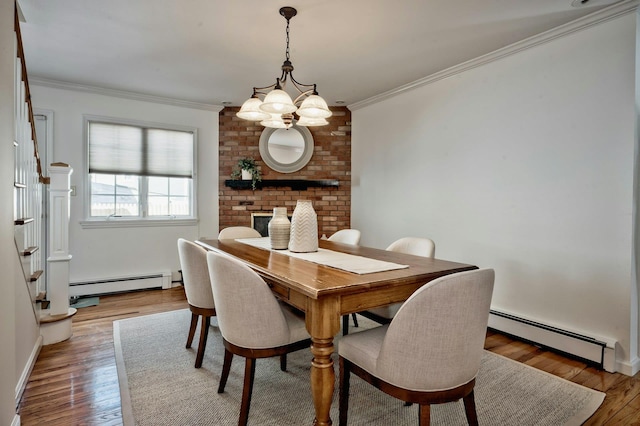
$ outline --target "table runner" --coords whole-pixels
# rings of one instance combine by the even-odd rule
[[[236,239],[236,241],[259,248],[276,252],[284,255],[339,269],[358,274],[364,274],[408,268],[410,266],[401,264],[363,257],[321,248],[316,252],[306,253],[298,253],[287,250],[275,250],[271,249],[270,240],[269,236],[260,238],[250,238]]]

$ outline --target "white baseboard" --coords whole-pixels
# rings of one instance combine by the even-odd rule
[[[623,374],[632,377],[636,375],[640,370],[640,358],[636,357],[632,361],[628,362],[622,362],[618,363],[619,366],[618,371]]]
[[[13,419],[11,423],[11,426],[19,426],[21,425],[20,416],[16,414]]]
[[[20,400],[28,382],[31,373],[36,362],[43,343],[43,339],[42,336],[39,336],[35,344],[33,349],[16,385],[15,394],[16,408],[19,404]]]

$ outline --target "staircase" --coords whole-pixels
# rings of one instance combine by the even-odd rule
[[[18,11],[16,7],[15,18],[16,50],[15,85],[14,94],[15,103],[14,176],[14,236],[17,254],[20,259],[24,276],[25,289],[16,289],[17,292],[26,291],[30,298],[35,320],[39,325],[44,344],[56,343],[71,337],[71,318],[76,312],[74,308],[69,308],[68,291],[68,262],[71,258],[68,254],[69,176],[72,170],[65,164],[54,164],[49,170],[51,174],[56,176],[55,185],[51,185],[52,179],[44,176],[38,148],[34,117],[21,37]],[[55,223],[49,233],[49,250],[43,246],[47,243],[46,213],[43,207],[47,195],[55,207],[49,222]],[[44,251],[49,257],[44,261]]]

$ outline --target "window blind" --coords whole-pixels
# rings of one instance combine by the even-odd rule
[[[89,122],[88,136],[89,144],[89,173],[98,173],[128,175],[172,177],[193,177],[193,163],[194,135],[190,132],[150,128],[110,123],[94,122]]]

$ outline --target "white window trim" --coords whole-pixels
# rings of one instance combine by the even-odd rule
[[[83,177],[84,183],[84,197],[83,208],[84,220],[79,222],[83,229],[106,228],[152,227],[189,226],[197,225],[198,199],[197,195],[198,181],[197,159],[198,145],[198,129],[193,127],[127,119],[83,114],[83,144],[84,168],[85,172]],[[193,215],[188,217],[165,218],[151,217],[142,217],[134,219],[128,218],[90,217],[91,184],[89,175],[88,125],[90,121],[95,121],[109,123],[178,131],[192,132],[194,137],[192,192],[191,196]]]

